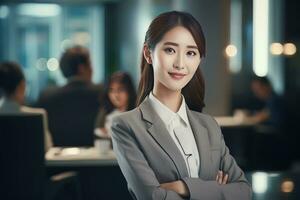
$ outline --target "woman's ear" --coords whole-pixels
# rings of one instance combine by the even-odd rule
[[[150,49],[149,49],[148,45],[144,44],[143,49],[143,53],[144,57],[146,60],[148,64],[152,64],[151,53]]]

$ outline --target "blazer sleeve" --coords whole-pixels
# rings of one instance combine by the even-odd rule
[[[215,180],[211,181],[203,180],[199,178],[183,178],[183,180],[186,184],[189,190],[190,194],[190,199],[195,199],[218,200],[238,200],[242,199],[244,200],[248,200],[252,199],[252,194],[251,187],[247,181],[243,172],[236,163],[233,157],[231,156],[227,147],[225,144],[223,136],[221,132],[220,128],[214,119],[212,119],[217,132],[221,141],[221,165],[222,169],[221,170],[229,175],[228,183],[224,185],[218,184]]]
[[[131,191],[136,199],[149,200],[183,200],[183,198],[173,191],[161,188],[159,183],[153,171],[150,167],[141,150],[138,145],[133,133],[129,126],[119,117],[114,117],[112,125],[112,134],[113,148],[117,158],[118,163]]]

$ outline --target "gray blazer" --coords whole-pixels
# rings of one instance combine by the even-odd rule
[[[155,200],[182,200],[183,198],[173,191],[161,188],[159,184],[163,183],[181,180],[185,182],[190,192],[190,199],[207,200],[246,200],[251,199],[251,188],[246,179],[243,172],[236,163],[225,144],[220,128],[213,118],[207,115],[187,109],[187,113],[194,135],[199,152],[200,161],[199,178],[190,178],[183,158],[179,150],[169,134],[160,117],[156,114],[147,97],[141,105],[133,110],[122,114],[113,119],[112,130],[113,147],[121,170],[127,181],[129,191],[135,199],[144,200],[152,199]],[[219,185],[215,180],[217,173],[219,169],[229,174],[229,179],[227,185]]]

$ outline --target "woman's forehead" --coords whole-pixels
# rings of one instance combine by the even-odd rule
[[[159,43],[162,45],[166,44],[166,45],[174,43],[175,44],[177,44],[181,46],[197,46],[195,41],[192,35],[188,29],[182,26],[177,26],[173,28],[166,32],[162,38]]]

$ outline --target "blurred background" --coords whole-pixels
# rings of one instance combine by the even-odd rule
[[[26,86],[25,105],[34,106],[42,91],[51,86],[64,86],[67,81],[64,77],[59,67],[59,60],[61,55],[66,49],[75,45],[80,45],[89,49],[94,73],[92,79],[95,84],[104,83],[110,75],[117,71],[127,71],[131,76],[136,87],[138,83],[140,74],[139,66],[145,33],[152,19],[162,12],[173,10],[186,11],[190,13],[201,23],[207,42],[207,54],[201,63],[206,85],[205,107],[204,112],[214,116],[222,127],[225,139],[237,161],[245,171],[253,185],[254,199],[298,199],[299,195],[300,151],[298,145],[300,130],[299,126],[300,116],[300,56],[299,52],[300,44],[300,2],[296,0],[171,0],[13,0],[2,0],[0,4],[0,62],[8,60],[18,62],[21,66],[26,78]],[[245,119],[245,110],[253,112],[264,108],[264,103],[256,96],[251,87],[254,76],[268,78],[275,93],[282,98],[284,113],[280,129],[269,129],[269,127],[238,124],[237,126],[228,125],[227,120],[237,119],[238,121]],[[82,188],[82,196],[93,193]],[[71,170],[79,171],[78,167]],[[96,174],[97,168],[92,168]],[[121,187],[126,188],[126,182]]]
[[[206,81],[206,112],[215,115],[229,114],[235,108],[248,106],[251,95],[249,87],[252,74],[269,77],[274,87],[275,91],[287,97],[290,106],[295,110],[297,103],[296,98],[299,94],[299,85],[297,61],[299,53],[297,51],[299,25],[296,23],[298,3],[294,0],[283,1],[279,0],[269,0],[265,7],[257,6],[257,11],[253,7],[254,1],[240,1],[236,0],[219,2],[211,1],[153,0],[137,1],[131,0],[119,1],[115,0],[105,1],[90,0],[84,1],[77,0],[71,1],[23,1],[12,0],[8,1],[2,1],[0,11],[1,39],[0,60],[16,60],[23,66],[27,82],[26,102],[30,104],[36,100],[41,90],[50,85],[63,85],[65,81],[59,69],[58,63],[61,53],[67,48],[76,44],[85,46],[90,50],[94,69],[93,82],[98,83],[104,81],[105,77],[117,70],[127,70],[132,76],[137,84],[139,79],[139,65],[144,36],[151,19],[159,13],[170,10],[177,10],[188,11],[196,17],[202,25],[206,36],[208,53],[201,65]]]

